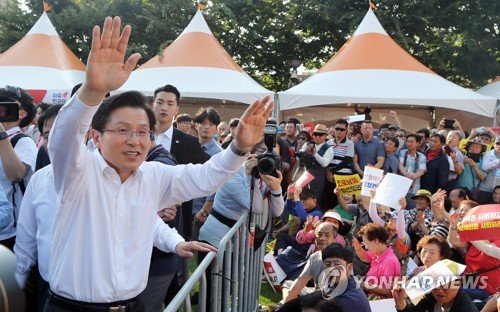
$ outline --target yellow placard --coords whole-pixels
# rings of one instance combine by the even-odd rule
[[[361,189],[362,187],[360,178],[358,174],[355,174],[351,175],[334,175],[334,179],[337,187],[339,190],[341,195],[354,195],[361,194]]]

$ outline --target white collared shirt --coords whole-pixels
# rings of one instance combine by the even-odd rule
[[[49,263],[51,248],[52,232],[56,211],[56,206],[57,194],[55,190],[52,165],[48,165],[35,173],[32,177],[26,190],[21,208],[17,230],[16,242],[14,249],[17,258],[15,276],[20,288],[24,288],[27,279],[31,269],[36,264],[38,264],[38,269],[43,280],[48,282],[49,274]],[[182,241],[182,237],[173,229],[163,222],[160,217],[156,217],[154,246],[168,253],[170,247],[169,240],[174,236],[178,236],[175,239]]]
[[[170,153],[172,144],[173,128],[175,128],[171,125],[164,133],[158,134],[155,140],[157,144],[161,144],[165,149],[167,149]]]
[[[158,223],[157,211],[161,208],[211,194],[240,168],[246,157],[236,155],[229,149],[214,156],[203,165],[188,165],[168,166],[155,162],[144,162],[123,184],[115,170],[108,165],[97,150],[92,153],[86,150],[83,140],[89,124],[98,107],[88,107],[75,96],[61,110],[50,134],[49,154],[53,164],[55,188],[58,195],[57,210],[54,222],[52,248],[49,272],[49,281],[52,292],[67,298],[88,302],[110,302],[130,299],[142,292],[146,286],[153,242]],[[182,239],[170,236],[165,238],[168,251],[175,251],[175,247]]]
[[[56,211],[55,206],[57,195],[54,187],[53,178],[52,166],[48,165],[35,173],[32,177],[27,187],[21,209],[17,226],[17,232],[16,243],[14,247],[14,251],[17,257],[15,277],[21,288],[24,288],[25,283],[32,267],[38,262],[38,268],[42,277],[46,282],[48,279],[50,250],[50,246],[52,237],[52,227],[54,220]]]

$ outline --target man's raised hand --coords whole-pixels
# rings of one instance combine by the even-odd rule
[[[140,58],[140,54],[136,53],[130,56],[125,63],[124,61],[127,47],[131,32],[131,27],[127,24],[120,33],[121,21],[120,17],[106,17],[102,31],[99,26],[95,26],[93,30],[91,50],[88,57],[86,73],[86,79],[82,86],[78,92],[79,97],[86,105],[93,106],[100,104],[108,92],[113,91],[121,87],[126,81]]]
[[[257,100],[245,110],[240,120],[235,132],[235,138],[232,143],[240,151],[248,151],[262,138],[263,131],[274,105],[274,101],[270,101],[270,96],[265,96],[264,98]]]

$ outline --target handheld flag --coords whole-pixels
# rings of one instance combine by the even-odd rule
[[[43,0],[43,4],[44,12],[47,12],[51,10],[51,6],[47,3],[44,1]]]

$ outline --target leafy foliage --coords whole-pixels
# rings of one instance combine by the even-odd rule
[[[307,69],[319,68],[339,50],[360,23],[368,8],[367,1],[337,0],[233,0],[217,1],[208,1],[204,16],[215,35],[228,52],[244,70],[270,90],[286,90],[289,85],[291,70],[290,60],[299,57]],[[417,59],[440,75],[465,87],[475,88],[484,85],[487,81],[499,73],[500,55],[499,48],[500,1],[483,0],[385,0],[376,3],[378,8],[375,13],[390,36]],[[197,10],[194,0],[47,0],[53,9],[47,13],[63,40],[76,55],[85,61],[88,56],[92,26],[101,24],[105,16],[118,15],[133,28],[129,52],[141,52],[143,63],[158,54],[183,31]],[[4,51],[21,39],[37,20],[43,9],[40,0],[27,0],[22,8],[16,1],[12,1],[0,8],[0,50]]]

